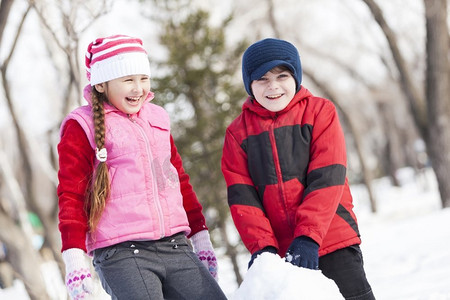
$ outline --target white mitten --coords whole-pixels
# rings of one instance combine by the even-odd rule
[[[76,248],[72,248],[66,250],[62,252],[62,257],[64,261],[66,268],[66,274],[65,281],[70,297],[75,300],[81,299],[85,299],[94,292],[94,282],[90,271],[90,267],[86,256],[84,251],[80,249]]]
[[[210,240],[210,236],[207,230],[203,230],[193,235],[190,239],[194,250],[200,260],[205,266],[209,271],[216,281],[218,281],[218,266],[217,261],[212,244]]]

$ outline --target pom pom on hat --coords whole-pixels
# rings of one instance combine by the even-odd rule
[[[268,38],[259,41],[253,44],[244,52],[242,62],[242,72],[245,89],[249,95],[253,96],[251,88],[252,81],[261,78],[266,73],[275,67],[280,66],[284,66],[290,69],[296,82],[296,91],[300,90],[302,79],[302,71],[300,57],[297,48],[287,41],[273,38]]]
[[[140,39],[124,35],[114,35],[109,37],[99,38],[89,44],[85,57],[85,61],[87,77],[90,82],[91,86],[125,76],[142,74],[151,76],[150,67],[147,53],[143,46],[142,40]]]

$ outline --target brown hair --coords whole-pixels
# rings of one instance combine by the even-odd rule
[[[282,65],[279,65],[270,70],[270,72],[280,72],[280,73],[284,71],[288,71],[292,76],[294,76],[292,71],[291,70],[291,69],[286,66]]]
[[[110,192],[110,183],[108,169],[106,162],[99,162],[97,168],[93,174],[92,183],[89,188],[87,201],[85,203],[85,208],[88,213],[88,224],[90,232],[94,232],[99,221],[102,213],[105,207],[106,202]],[[95,135],[95,142],[96,146],[99,150],[105,147],[105,120],[104,107],[103,103],[108,101],[105,94],[97,91],[93,85],[91,92],[92,98],[92,107]]]

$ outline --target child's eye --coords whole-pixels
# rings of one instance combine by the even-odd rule
[[[266,77],[262,77],[256,80],[257,81],[265,81],[268,79]]]

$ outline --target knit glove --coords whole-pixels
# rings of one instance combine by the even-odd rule
[[[66,250],[62,252],[62,257],[66,267],[66,274],[65,281],[70,297],[75,300],[81,299],[85,299],[89,296],[93,294],[94,290],[94,284],[93,279],[90,272],[90,268],[84,251],[80,249],[76,248],[72,248]]]
[[[319,246],[315,241],[310,238],[306,236],[299,236],[293,240],[286,253],[285,258],[286,262],[289,262],[294,265],[310,269],[318,269],[318,264],[319,258],[318,254]]]
[[[273,254],[277,254],[277,250],[276,248],[271,246],[268,246],[264,248],[253,253],[250,260],[248,264],[248,270],[251,267],[255,259],[261,254],[265,252],[268,252]]]
[[[214,278],[218,282],[218,266],[216,257],[210,240],[210,236],[207,230],[203,230],[193,235],[190,239],[194,250],[194,251],[200,260]]]

